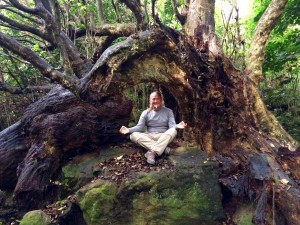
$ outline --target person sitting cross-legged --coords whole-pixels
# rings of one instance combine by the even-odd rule
[[[177,134],[176,128],[183,129],[188,125],[183,121],[178,124],[176,124],[173,112],[172,110],[162,105],[162,94],[159,92],[154,92],[150,94],[150,107],[142,112],[137,125],[130,128],[123,126],[119,129],[122,134],[132,133],[130,135],[130,140],[144,147],[147,151],[145,156],[149,164],[155,165],[155,157],[163,154],[170,155],[170,148],[166,146],[173,141]],[[146,126],[146,132],[140,132],[145,128]]]

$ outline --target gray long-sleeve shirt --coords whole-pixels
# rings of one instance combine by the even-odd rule
[[[147,132],[156,132],[163,133],[169,129],[170,128],[175,128],[176,130],[176,124],[173,112],[172,110],[166,107],[161,107],[158,111],[152,110],[144,110],[141,115],[139,120],[136,126],[129,128],[129,132],[131,133],[136,132],[141,132],[146,126]]]

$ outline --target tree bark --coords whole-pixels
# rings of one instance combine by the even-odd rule
[[[268,7],[259,21],[257,25],[252,38],[250,47],[249,52],[250,53],[247,62],[246,73],[256,86],[257,87],[259,83],[262,79],[262,66],[264,58],[265,51],[265,47],[270,34],[275,24],[279,18],[282,13],[287,2],[287,0],[273,0]]]
[[[15,124],[0,132],[0,150],[1,154],[0,161],[0,189],[9,189],[14,188],[16,184],[18,179],[17,174],[17,168],[19,163],[23,160],[26,155],[30,142],[26,138],[26,136],[23,130],[20,122],[15,123]]]
[[[101,24],[102,25],[106,23],[103,12],[103,7],[102,0],[97,0],[98,14],[98,18]]]
[[[248,110],[252,115],[257,127],[262,131],[280,141],[282,145],[286,145],[289,149],[294,150],[298,144],[284,129],[277,120],[273,114],[268,111],[262,100],[258,91],[258,87],[259,83],[262,79],[262,66],[264,58],[265,48],[267,41],[272,30],[283,11],[284,7],[287,2],[286,0],[273,0],[268,7],[260,19],[257,25],[253,35],[250,47],[249,53],[249,57],[246,63],[246,68],[244,72],[246,89],[245,95],[247,95],[249,108]]]
[[[0,161],[1,159],[0,174],[1,178],[0,185],[1,189],[8,189],[14,187],[14,196],[19,207],[23,208],[40,207],[45,204],[41,199],[47,200],[51,179],[63,162],[81,152],[90,151],[98,146],[119,142],[121,138],[118,131],[119,127],[129,122],[132,106],[131,102],[120,97],[116,96],[108,96],[98,99],[98,102],[86,102],[79,100],[70,92],[62,88],[56,87],[47,95],[32,105],[27,109],[21,122],[6,130],[2,131],[0,136],[1,140],[0,148],[1,154]]]
[[[270,193],[270,184],[272,180],[277,181],[276,185],[280,185],[280,180],[288,180],[290,185],[295,191],[290,193],[296,201],[298,188],[294,179],[286,174],[280,162],[290,163],[283,155],[281,161],[277,159],[277,150],[281,145],[276,139],[270,138],[258,129],[249,112],[246,104],[249,100],[244,94],[244,80],[240,72],[235,69],[227,59],[217,57],[214,61],[209,62],[194,51],[188,40],[180,42],[180,38],[171,38],[162,31],[158,29],[150,32],[144,32],[139,36],[131,37],[106,51],[95,64],[90,74],[82,78],[83,90],[81,94],[81,100],[65,89],[57,87],[37,102],[28,107],[20,124],[25,136],[21,141],[28,140],[27,151],[23,149],[23,160],[19,160],[8,168],[3,168],[0,174],[1,181],[7,172],[11,173],[15,172],[17,167],[17,181],[14,191],[14,196],[20,207],[40,207],[44,204],[51,185],[50,180],[54,177],[64,160],[81,152],[94,149],[98,146],[120,141],[122,137],[118,132],[121,125],[128,125],[132,106],[123,95],[124,90],[129,87],[143,82],[156,82],[169,91],[174,98],[180,113],[181,119],[187,121],[189,125],[183,134],[186,141],[200,146],[213,158],[216,153],[221,154],[220,165],[224,165],[227,157],[232,169],[224,173],[221,181],[222,185],[231,191],[234,195],[243,192],[246,199],[250,192],[255,197],[261,198],[254,222],[259,225],[267,213],[261,214],[259,209],[267,206]],[[284,206],[279,196],[275,201],[281,212],[285,215]],[[292,168],[299,167],[299,162],[295,161]],[[248,187],[243,183],[248,176]],[[260,197],[260,192],[265,188],[265,194]],[[7,151],[7,147],[3,146],[1,151]],[[265,169],[257,169],[257,165]],[[298,210],[293,213],[297,216]]]
[[[263,224],[269,214],[267,210],[272,208],[270,201],[274,192],[276,208],[290,224],[295,224],[300,219],[297,205],[299,201],[299,149],[292,154],[287,145],[294,147],[298,144],[283,129],[272,114],[267,111],[259,95],[256,82],[252,78],[250,67],[255,64],[255,69],[260,67],[262,50],[252,54],[246,71],[238,71],[224,55],[214,33],[214,22],[213,18],[214,2],[205,0],[187,1],[187,14],[184,35],[165,26],[160,29],[144,30],[146,22],[142,12],[140,3],[136,1],[122,0],[132,10],[137,20],[137,30],[143,30],[104,50],[99,50],[101,55],[87,73],[76,69],[82,79],[75,81],[75,92],[71,87],[60,73],[54,73],[61,85],[53,88],[51,92],[32,105],[28,107],[21,121],[0,134],[0,169],[0,188],[14,188],[14,197],[21,208],[44,206],[53,179],[66,159],[86,151],[96,151],[97,146],[117,143],[123,138],[118,132],[121,125],[128,125],[133,104],[124,95],[125,89],[141,83],[149,82],[158,84],[172,96],[180,118],[188,123],[188,127],[183,131],[183,138],[189,143],[199,146],[208,153],[211,159],[219,161],[221,170],[220,184],[236,198],[251,200],[257,199],[257,208],[253,218],[254,224]],[[74,50],[69,58],[75,71],[78,52]],[[63,48],[76,49],[70,41],[61,36],[63,43],[71,45]],[[254,47],[262,48],[267,37],[267,32],[261,41]],[[35,9],[24,8],[27,12],[37,13]],[[286,0],[272,0],[279,3],[284,5]],[[80,60],[80,67],[89,65]],[[274,24],[278,14],[269,21]],[[6,46],[2,40],[4,36],[0,34],[0,43]],[[31,61],[47,68],[48,65],[39,63]],[[7,177],[7,173],[12,179],[10,183]],[[259,60],[254,62],[255,54]],[[265,20],[270,14],[266,13]],[[16,153],[19,157],[13,158]]]

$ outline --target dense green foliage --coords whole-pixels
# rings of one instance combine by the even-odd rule
[[[277,23],[266,46],[265,59],[263,66],[263,71],[264,79],[260,87],[261,94],[269,110],[273,112],[277,118],[289,133],[300,142],[300,51],[300,13],[300,2],[296,0],[289,0],[281,18]],[[271,0],[252,0],[251,4],[252,8],[248,15],[239,15],[242,17],[237,19],[235,10],[233,10],[232,17],[226,25],[225,12],[217,8],[216,21],[216,31],[221,38],[221,42],[224,50],[228,56],[238,68],[243,69],[244,62],[248,53],[249,44],[256,25],[258,21],[269,4]],[[227,1],[220,1],[224,5]],[[232,7],[235,5],[232,2]]]
[[[300,2],[295,0],[290,0],[288,3],[284,13],[272,33],[266,48],[265,59],[263,67],[263,71],[265,79],[261,86],[261,92],[267,106],[275,115],[282,124],[293,137],[299,141],[300,141],[300,50],[300,13]]]

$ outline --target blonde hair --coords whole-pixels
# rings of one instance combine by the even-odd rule
[[[162,93],[158,91],[155,91],[151,93],[150,96],[150,98],[152,94],[153,95],[155,94],[159,95],[160,99],[163,100],[163,98]]]
[[[164,106],[164,101],[162,93],[159,91],[156,91],[152,92],[149,96],[149,100],[150,100],[152,95],[157,94],[159,97],[161,101],[161,105]],[[148,112],[154,109],[151,108],[151,104],[148,109],[147,108]]]

